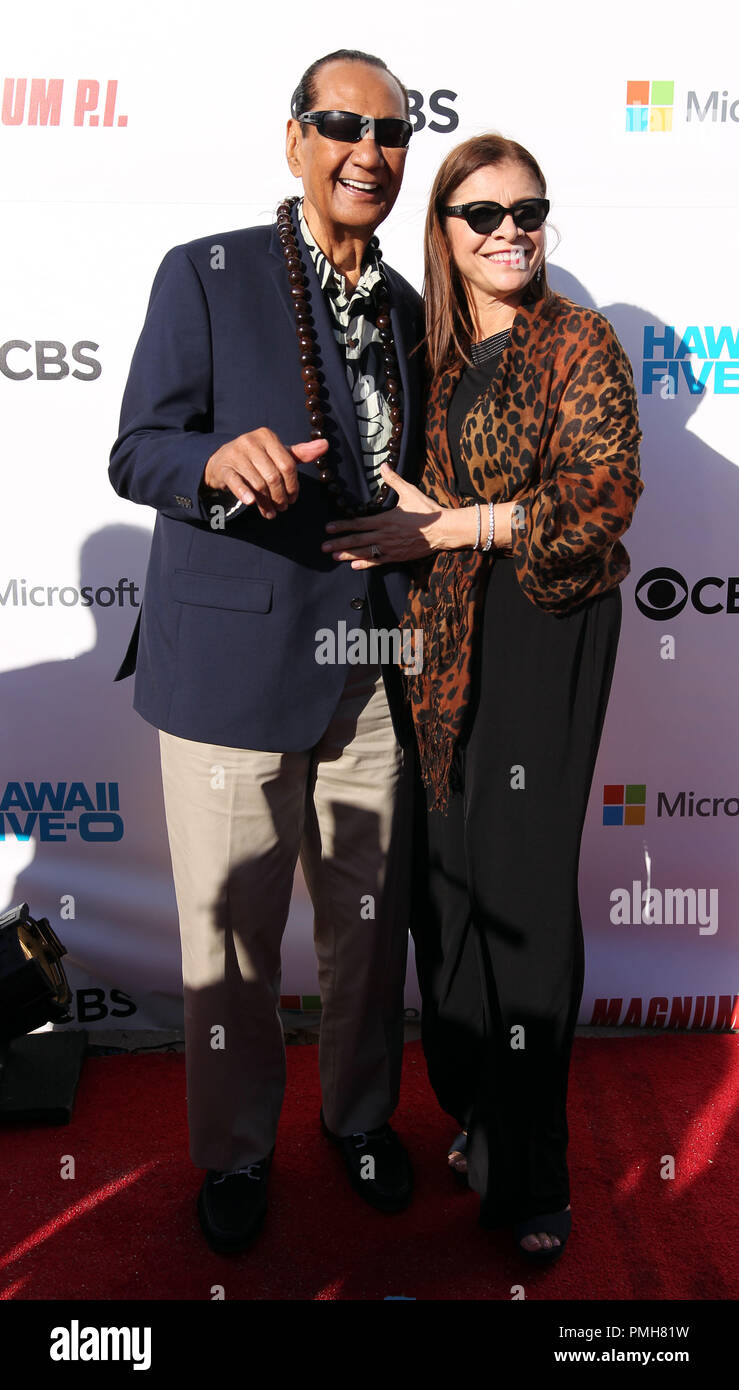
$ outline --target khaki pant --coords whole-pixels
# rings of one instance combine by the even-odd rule
[[[226,1171],[263,1158],[274,1145],[285,1084],[285,1047],[279,1014],[280,952],[298,854],[314,907],[314,935],[322,1009],[319,1056],[323,1111],[328,1128],[342,1136],[386,1123],[397,1104],[403,1048],[403,991],[407,953],[412,769],[410,752],[397,745],[379,667],[349,665],[343,697],[323,737],[312,750],[288,753],[253,751],[191,741],[160,731],[163,789],[180,927],[185,1011],[187,1092],[191,1158],[197,1166]]]

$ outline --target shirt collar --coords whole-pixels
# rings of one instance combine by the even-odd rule
[[[343,274],[333,266],[312,236],[303,212],[303,198],[298,203],[297,211],[300,230],[306,245],[314,262],[321,288],[349,303],[357,296],[367,298],[371,296],[382,279],[382,274],[380,268],[379,243],[376,237],[371,238],[364,254],[359,282],[356,287],[350,285]]]

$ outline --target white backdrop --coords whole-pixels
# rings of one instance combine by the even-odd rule
[[[131,710],[133,681],[111,682],[135,621],[155,513],[118,499],[106,476],[124,384],[156,268],[170,245],[271,219],[281,196],[298,189],[284,163],[284,133],[291,93],[305,67],[327,47],[355,46],[379,53],[414,92],[416,126],[399,203],[380,233],[385,258],[420,288],[424,210],[434,171],[455,142],[486,130],[498,130],[531,148],[544,170],[552,203],[549,265],[555,289],[608,315],[629,353],[640,389],[645,490],[626,540],[633,570],[623,585],[624,617],[618,664],[583,839],[580,885],[588,971],[579,1021],[689,1028],[737,1027],[739,764],[736,733],[739,615],[737,398],[739,391],[739,291],[736,244],[739,95],[734,58],[739,27],[734,4],[714,3],[698,25],[694,6],[677,0],[666,10],[625,0],[607,16],[579,0],[529,4],[523,12],[461,9],[433,0],[382,1],[319,24],[298,0],[271,7],[200,0],[134,0],[123,7],[87,0],[39,1],[4,25],[1,143],[4,191],[0,365],[3,542],[0,557],[0,833],[0,907],[27,900],[35,916],[47,915],[67,946],[76,1019],[88,1027],[171,1025],[182,1022],[179,942],[159,776],[157,734]],[[285,941],[282,989],[288,1003],[317,993],[310,905],[298,880]],[[419,1003],[411,956],[406,1003]]]

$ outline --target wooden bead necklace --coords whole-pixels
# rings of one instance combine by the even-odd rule
[[[277,214],[277,232],[285,258],[295,315],[302,377],[312,440],[326,437],[321,393],[325,385],[317,363],[317,346],[315,329],[309,304],[309,286],[290,211],[298,201],[297,196],[281,202]],[[393,339],[386,274],[381,266],[382,283],[378,290],[378,311],[376,319],[384,362],[386,398],[393,427],[385,461],[393,470],[397,470],[403,426],[398,359]],[[383,483],[376,498],[366,502],[357,502],[338,475],[334,464],[326,454],[315,462],[318,473],[337,509],[349,517],[369,515],[379,510],[389,495],[390,487]],[[379,258],[381,253],[377,239],[373,237],[369,243]]]

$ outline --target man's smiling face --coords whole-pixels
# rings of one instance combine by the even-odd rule
[[[347,234],[367,239],[391,211],[401,187],[407,149],[380,147],[369,134],[355,144],[327,139],[314,127],[291,119],[288,125],[287,156],[290,170],[303,181],[305,196],[304,210],[310,227],[320,244],[331,243]],[[336,60],[319,69],[316,80],[316,97],[312,110],[349,110],[363,116],[407,118],[403,93],[389,73],[364,63]]]

